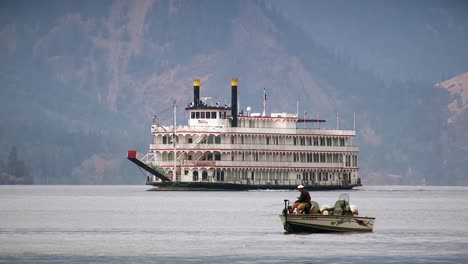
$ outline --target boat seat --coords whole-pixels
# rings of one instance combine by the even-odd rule
[[[319,204],[315,201],[311,201],[311,206],[312,204],[311,208],[309,208],[308,214],[320,214],[320,208]]]

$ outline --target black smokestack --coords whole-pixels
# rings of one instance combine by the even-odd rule
[[[194,106],[199,106],[200,98],[200,79],[196,78],[193,79],[194,93]]]
[[[237,127],[238,115],[237,117],[238,112],[237,105],[238,105],[237,100],[237,87],[238,79],[236,78],[232,78],[231,81],[232,94],[231,95],[231,108],[232,122],[231,126],[233,127]]]

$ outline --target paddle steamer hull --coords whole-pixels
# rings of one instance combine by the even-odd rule
[[[152,191],[237,191],[260,190],[293,190],[297,188],[297,185],[284,185],[262,184],[253,184],[231,183],[209,182],[158,182],[151,184],[156,187],[150,190]],[[314,191],[345,190],[349,190],[355,187],[361,186],[359,183],[354,185],[309,185],[307,190]]]

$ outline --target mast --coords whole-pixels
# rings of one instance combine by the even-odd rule
[[[264,118],[266,115],[266,104],[267,102],[266,91],[264,87],[264,96],[262,106],[263,110],[262,115]]]
[[[172,114],[174,115],[173,118],[174,122],[173,127],[173,163],[173,180],[174,182],[177,181],[176,170],[176,163],[177,159],[176,154],[176,144],[177,140],[176,135],[176,100],[174,100],[173,109],[174,113]]]

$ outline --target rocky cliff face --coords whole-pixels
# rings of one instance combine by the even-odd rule
[[[450,79],[436,84],[436,87],[448,91],[449,95],[449,99],[445,108],[446,116],[443,136],[441,139],[443,147],[443,169],[449,173],[449,178],[453,179],[462,184],[468,183],[466,177],[468,169],[468,135],[467,131],[468,117],[468,72],[464,72]]]
[[[313,38],[272,8],[259,2],[245,1],[206,1],[83,1],[43,1],[39,3],[24,1],[3,1],[0,5],[0,83],[2,91],[0,118],[5,125],[0,131],[0,145],[9,149],[13,144],[29,159],[36,182],[69,183],[142,183],[142,177],[135,176],[135,168],[123,158],[127,149],[135,148],[145,152],[150,141],[149,127],[153,114],[170,123],[172,102],[176,100],[180,109],[192,101],[191,78],[201,77],[201,94],[222,102],[229,102],[229,79],[234,76],[239,77],[239,94],[241,109],[251,105],[254,111],[260,111],[264,87],[268,92],[268,112],[295,112],[298,100],[301,113],[306,112],[329,120],[328,127],[334,127],[335,112],[340,112],[340,126],[351,128],[353,112],[357,114],[358,143],[361,147],[361,176],[370,183],[438,183],[438,175],[443,167],[440,157],[442,121],[430,117],[440,116],[442,120],[447,93],[424,83],[402,83],[386,84],[375,75],[354,65],[328,48],[317,44]],[[417,129],[430,130],[423,138]],[[184,110],[178,110],[178,119],[183,120]],[[442,182],[452,182],[450,176]]]

